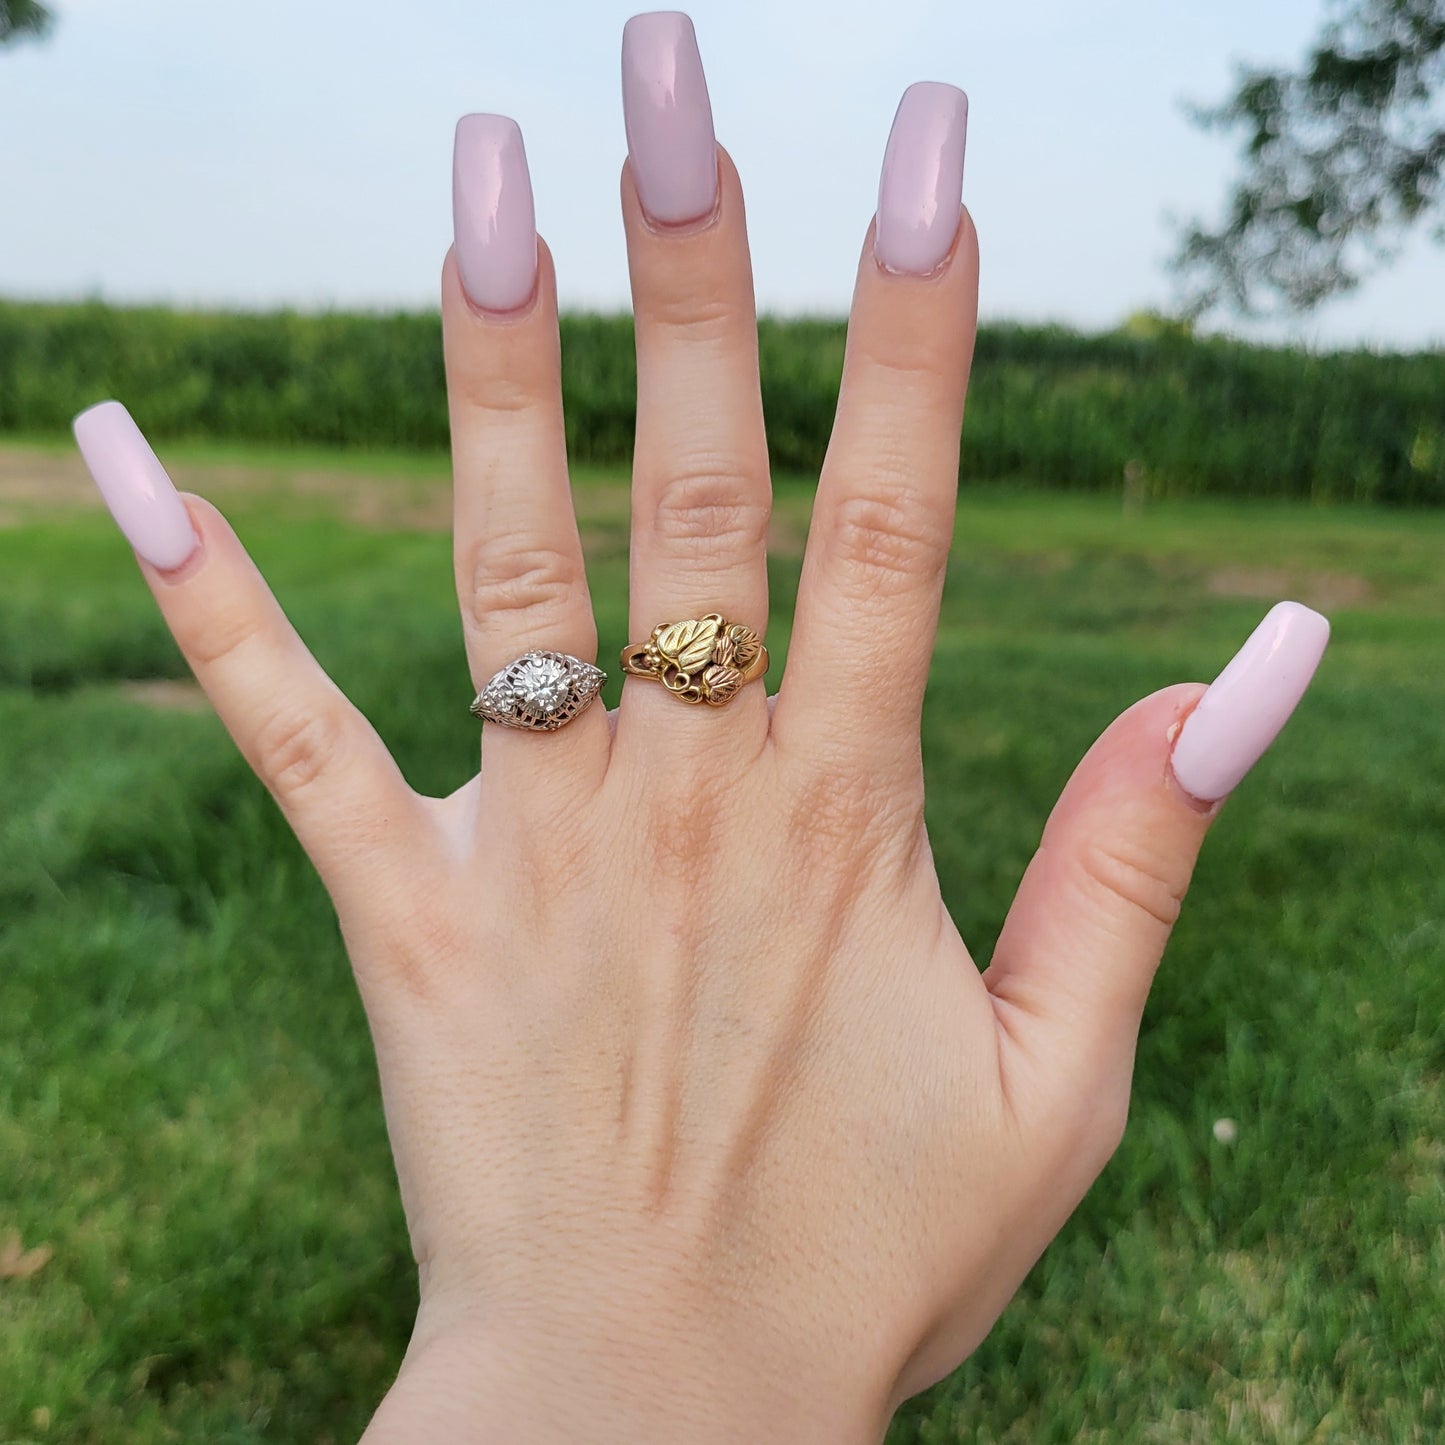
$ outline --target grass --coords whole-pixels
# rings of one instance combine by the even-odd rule
[[[982,962],[1057,789],[1096,732],[1135,697],[1174,680],[1210,677],[1274,598],[1296,594],[1333,612],[1336,639],[1302,712],[1219,821],[1156,988],[1140,1046],[1133,1120],[1120,1153],[979,1352],[952,1379],[904,1409],[891,1437],[900,1442],[1436,1441],[1445,1431],[1445,892],[1445,515],[1210,502],[1160,504],[1127,518],[1109,498],[971,489],[965,493],[925,727],[932,831],[946,897]],[[385,1386],[405,1342],[415,1291],[364,1026],[326,898],[276,813],[209,714],[158,705],[135,681],[185,676],[128,556],[60,453],[0,450],[0,1263],[0,1442],[351,1441]],[[380,457],[350,475],[354,457],[176,451],[181,479],[221,500],[322,661],[372,715],[417,787],[445,792],[464,779],[476,749],[450,584],[444,467]],[[623,641],[627,495],[617,473],[594,472],[578,483],[606,656]],[[809,490],[783,481],[773,571],[777,639],[791,607]],[[54,1252],[18,1266],[8,1234]],[[1237,1122],[1234,1144],[1215,1140],[1218,1119]]]

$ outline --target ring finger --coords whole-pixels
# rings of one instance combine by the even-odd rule
[[[597,641],[566,465],[555,279],[549,252],[536,236],[531,186],[520,129],[502,116],[470,115],[458,124],[454,165],[455,246],[444,267],[442,312],[454,473],[454,562],[472,684],[479,689],[498,671],[531,649],[567,653],[589,663],[595,659]],[[539,769],[554,778],[567,758],[600,772],[606,761],[606,711],[592,706],[554,735],[539,739],[497,724],[485,724],[485,748],[512,772],[522,762],[532,784]],[[493,787],[492,769],[484,769],[483,789]]]

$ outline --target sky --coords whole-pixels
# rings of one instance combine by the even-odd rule
[[[448,237],[451,133],[457,116],[471,110],[506,112],[521,123],[533,174],[539,228],[555,252],[564,307],[617,310],[629,305],[617,181],[625,151],[618,75],[621,27],[633,6],[597,0],[250,0],[244,5],[175,0],[52,0],[61,18],[50,41],[0,53],[0,295],[255,308],[432,307]],[[1183,107],[1225,97],[1236,62],[1294,62],[1324,16],[1325,0],[1050,0],[986,5],[965,0],[699,0],[692,6],[720,136],[745,182],[759,308],[776,313],[843,314],[876,193],[878,169],[898,95],[915,79],[950,80],[971,96],[965,196],[981,234],[983,317],[1102,328],[1175,299],[1166,264],[1176,219],[1219,214],[1234,162],[1231,140],[1195,129]],[[1321,346],[1445,346],[1445,251],[1419,237],[1387,274],[1303,320],[1232,330]]]

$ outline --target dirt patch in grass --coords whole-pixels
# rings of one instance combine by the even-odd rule
[[[255,486],[254,477],[265,475],[274,494],[278,479],[290,493],[334,505],[337,515],[351,524],[378,530],[398,529],[442,532],[450,529],[452,514],[450,486],[445,482],[428,482],[357,476],[343,471],[308,470],[287,474],[257,472],[248,476],[249,468],[234,468],[236,474],[221,483],[229,490],[246,490]]]
[[[452,525],[452,482],[446,474],[429,477],[372,475],[338,468],[182,462],[169,468],[178,488],[205,496],[223,508],[238,501],[282,497],[304,499],[347,523],[369,529],[448,532]],[[100,509],[102,502],[78,454],[0,447],[0,529],[25,525],[46,512]],[[625,541],[631,500],[626,483],[586,477],[573,490],[573,502],[585,542],[606,551]],[[800,556],[806,537],[811,500],[788,493],[779,495],[769,530],[769,550],[779,556]]]
[[[118,690],[127,700],[155,710],[200,713],[210,711],[210,703],[197,683],[187,679],[134,679],[119,683]]]
[[[445,530],[451,525],[450,487],[445,478],[393,478],[357,474],[338,469],[290,469],[229,463],[181,463],[168,468],[177,486],[222,504],[239,499],[282,495],[332,504],[340,518],[364,527]],[[0,448],[0,526],[14,527],[34,520],[38,512],[101,508],[101,499],[78,454],[46,452],[20,448]]]
[[[1360,605],[1371,597],[1371,587],[1364,578],[1352,573],[1323,572],[1298,575],[1285,569],[1236,567],[1218,569],[1210,573],[1206,580],[1207,589],[1214,597],[1247,598],[1271,601],[1291,597],[1324,611]]]
[[[59,455],[36,451],[2,449],[0,453],[0,526],[13,527],[27,520],[26,511],[39,507],[99,506],[99,498],[78,456]]]
[[[239,499],[287,497],[310,500],[348,523],[378,530],[400,529],[445,532],[452,526],[451,478],[373,475],[336,468],[289,468],[272,464],[180,463],[168,467],[177,486],[224,505]],[[0,527],[14,527],[33,521],[42,511],[99,510],[102,501],[78,454],[0,447]],[[574,490],[577,514],[582,524],[626,518],[629,494],[625,485],[587,481]]]

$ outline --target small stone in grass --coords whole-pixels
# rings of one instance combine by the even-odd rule
[[[1214,1139],[1220,1144],[1225,1146],[1232,1145],[1238,1138],[1238,1126],[1233,1119],[1226,1117],[1218,1119],[1214,1122],[1212,1130]]]

